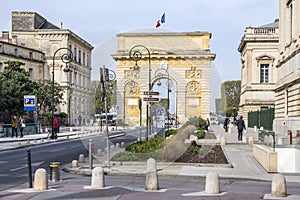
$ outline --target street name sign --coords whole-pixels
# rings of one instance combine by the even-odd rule
[[[153,95],[159,95],[159,92],[153,91],[144,91],[143,94],[146,95],[150,95],[148,96]]]
[[[152,97],[145,97],[144,96],[143,101],[156,102],[160,101],[160,98]]]

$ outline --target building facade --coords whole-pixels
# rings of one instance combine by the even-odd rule
[[[45,70],[45,68],[44,53],[38,50],[18,45],[9,36],[9,32],[7,31],[3,31],[2,33],[2,37],[0,37],[0,71],[4,69],[5,65],[5,61],[6,62],[10,60],[17,60],[25,64],[21,66],[21,67],[28,71],[32,80],[39,80],[44,78]]]
[[[139,101],[141,99],[142,122],[145,124],[148,109],[145,107],[150,107],[150,118],[155,121],[153,116],[156,115],[156,108],[161,105],[164,98],[167,102],[167,109],[165,112],[173,115],[182,123],[186,121],[189,117],[198,116],[205,118],[209,117],[210,111],[210,69],[211,63],[215,58],[215,54],[210,52],[210,45],[211,33],[205,32],[183,32],[179,33],[173,32],[150,32],[148,33],[122,33],[117,35],[118,41],[118,46],[116,54],[112,55],[117,64],[117,104],[119,107],[118,114],[118,118],[123,120],[127,123],[133,125],[138,125],[140,120]],[[151,96],[155,98],[160,98],[159,102],[146,101],[144,97],[148,98],[150,96],[144,94],[150,91],[159,91],[159,95]],[[134,57],[139,55],[134,52],[140,52],[141,60],[135,62]]]
[[[239,108],[239,115],[242,115],[247,122],[248,112],[266,109],[270,108],[274,108],[275,100],[275,89],[277,74],[276,66],[278,57],[279,47],[279,26],[278,19],[271,23],[257,27],[247,27],[239,45],[238,50],[241,56],[241,92]]]
[[[279,23],[280,30],[279,35],[279,57],[277,66],[277,80],[275,90],[275,111],[274,130],[278,133],[286,135],[288,130],[292,130],[294,134],[295,132],[300,129],[300,94],[299,90],[300,86],[300,36],[300,2],[295,0],[279,0],[279,6],[280,10]]]
[[[44,53],[44,58],[46,65],[43,78],[52,80],[52,72],[54,72],[54,80],[64,88],[64,93],[63,98],[66,103],[59,105],[57,113],[64,112],[69,115],[68,124],[72,124],[79,125],[88,122],[91,118],[90,114],[92,94],[90,86],[91,78],[91,55],[93,46],[83,39],[71,31],[67,29],[60,28],[47,21],[46,19],[37,13],[33,12],[12,12],[12,37],[14,41],[22,46],[38,50]],[[65,54],[71,54],[72,51],[73,59],[68,65],[70,72],[64,72],[65,64],[60,57]]]

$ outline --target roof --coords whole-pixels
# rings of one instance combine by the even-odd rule
[[[259,28],[279,28],[279,19],[275,19],[275,21],[271,23],[266,24],[258,27]]]

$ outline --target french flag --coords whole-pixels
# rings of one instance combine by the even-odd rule
[[[160,27],[162,23],[165,23],[165,14],[164,12],[160,20],[157,21],[156,28]]]

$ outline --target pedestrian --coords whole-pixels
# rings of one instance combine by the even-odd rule
[[[208,132],[210,126],[210,122],[209,118],[207,118],[205,126],[205,128]]]
[[[20,138],[24,137],[23,136],[23,131],[26,125],[25,126],[25,121],[23,117],[21,115],[19,121],[20,134]]]
[[[57,135],[59,126],[59,122],[58,118],[55,118],[53,122],[54,134],[54,139],[57,139]]]
[[[242,141],[242,136],[243,130],[246,130],[245,123],[243,119],[243,116],[240,116],[240,119],[238,120],[237,121],[238,137],[238,140],[241,141]]]
[[[223,127],[225,130],[225,132],[228,132],[228,127],[229,119],[227,116],[224,121],[224,126]]]
[[[14,135],[15,132],[17,138],[18,136],[18,132],[17,131],[18,125],[18,121],[16,116],[13,116],[11,123],[12,129],[12,139]]]

